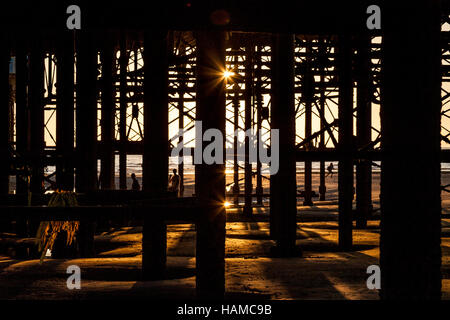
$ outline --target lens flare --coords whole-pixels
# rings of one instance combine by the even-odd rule
[[[235,75],[235,73],[231,71],[227,70],[226,69],[223,73],[223,77],[227,79],[228,79],[233,76]]]

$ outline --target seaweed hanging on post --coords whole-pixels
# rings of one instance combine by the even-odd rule
[[[41,254],[40,261],[42,262],[48,249],[52,250],[53,246],[58,235],[62,231],[66,231],[66,245],[70,246],[76,237],[76,234],[79,228],[79,221],[42,221],[40,224],[36,235],[38,250]],[[51,197],[48,204],[49,207],[69,207],[78,206],[75,192],[63,191],[56,191]]]

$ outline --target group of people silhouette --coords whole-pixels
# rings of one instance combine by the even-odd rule
[[[178,196],[180,188],[180,182],[181,178],[180,177],[177,173],[177,169],[173,169],[172,172],[174,173],[170,175],[168,191],[175,192],[176,192],[177,197]],[[141,188],[139,182],[136,177],[135,173],[131,173],[132,185],[132,190],[135,191],[139,191]]]

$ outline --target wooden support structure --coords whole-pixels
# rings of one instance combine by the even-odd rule
[[[370,38],[368,34],[363,34],[358,37],[358,53],[356,66],[357,86],[357,120],[356,125],[357,129],[357,148],[360,149],[371,143],[371,104],[372,100],[371,94],[372,82],[370,68]],[[371,193],[372,191],[372,178],[371,161],[366,159],[359,159],[356,166],[356,228],[365,228],[367,225],[367,218],[371,215],[372,199]]]
[[[144,35],[144,143],[143,166],[143,190],[157,195],[167,193],[168,181],[168,89],[168,67],[167,30],[157,30],[152,32],[148,31]],[[143,267],[142,272],[143,280],[162,278],[165,272],[166,258],[166,243],[167,229],[164,220],[154,221],[144,218],[142,247],[143,251],[142,262]]]
[[[319,143],[319,149],[323,150],[325,147],[325,128],[326,124],[324,120],[325,120],[325,106],[326,108],[325,94],[324,90],[320,90],[319,107],[320,129],[321,131]],[[319,184],[319,201],[326,201],[326,193],[325,170],[325,161],[320,161]],[[320,38],[319,47],[319,56],[325,55],[325,49],[324,40]],[[322,86],[325,82],[324,67],[320,66],[320,83]]]
[[[5,33],[2,32],[0,38],[0,106],[0,150],[3,159],[0,168],[0,194],[4,195],[9,193],[9,175],[11,155],[10,146],[10,116],[11,118],[10,109],[9,67],[10,57],[10,49],[9,42]]]
[[[262,116],[263,98],[261,92],[261,70],[262,66],[261,59],[261,48],[259,45],[257,48],[258,55],[256,57],[256,64],[255,75],[256,81],[254,86],[255,96],[256,110],[257,116],[256,123],[257,127],[256,131],[257,137],[257,147],[258,155],[260,154],[261,130],[263,118]],[[262,205],[262,196],[263,192],[262,179],[262,165],[259,155],[257,159],[256,170],[256,185],[257,205]]]
[[[441,209],[440,162],[450,162],[450,150],[441,151],[441,106],[441,78],[448,79],[448,66],[440,66],[447,57],[448,43],[442,52],[440,34],[448,36],[449,31],[441,31],[441,17],[449,12],[448,1],[420,0],[415,4],[402,0],[383,2],[382,44],[371,43],[369,30],[359,34],[364,4],[346,5],[301,0],[287,7],[268,6],[257,1],[230,1],[227,33],[211,26],[205,16],[209,9],[194,5],[160,4],[158,12],[170,12],[171,16],[159,30],[153,22],[143,21],[144,5],[138,3],[124,16],[123,6],[112,4],[104,17],[89,4],[82,11],[96,14],[86,16],[81,30],[59,30],[64,15],[58,6],[34,6],[23,15],[13,0],[4,9],[4,27],[0,34],[0,149],[3,159],[0,168],[0,220],[16,221],[16,235],[26,237],[34,235],[31,220],[76,218],[81,220],[79,237],[82,257],[93,256],[94,218],[123,217],[130,213],[143,219],[142,276],[144,280],[164,278],[167,258],[167,222],[169,218],[188,217],[188,223],[196,223],[197,294],[199,298],[223,298],[225,291],[225,163],[195,165],[195,206],[167,196],[169,143],[169,101],[178,105],[178,129],[185,129],[186,122],[195,108],[197,120],[202,121],[202,132],[217,128],[225,137],[226,119],[224,70],[227,56],[234,56],[235,73],[245,72],[245,77],[238,76],[233,89],[234,129],[239,129],[240,101],[245,101],[245,131],[256,125],[258,135],[266,116],[265,98],[270,92],[271,130],[279,130],[279,168],[270,180],[270,236],[277,242],[270,255],[278,257],[301,256],[301,251],[297,244],[297,205],[296,162],[305,162],[303,205],[312,205],[312,161],[320,161],[320,200],[326,199],[325,162],[338,161],[338,192],[339,196],[338,237],[340,249],[353,250],[352,230],[354,217],[358,228],[366,228],[372,209],[372,161],[381,161],[381,223],[380,254],[382,299],[441,299]],[[244,192],[240,194],[238,153],[234,157],[234,204],[244,197],[244,214],[251,216],[253,196],[261,206],[263,197],[262,166],[258,158],[256,165],[256,194],[252,193],[253,171],[250,155],[250,138],[245,137]],[[50,208],[43,206],[48,199],[44,192],[44,168],[56,165],[57,189],[75,190],[90,203],[84,207]],[[115,152],[119,152],[120,192],[127,188],[127,154],[143,154],[143,192],[115,193]],[[306,58],[302,98],[305,105],[305,140],[296,147],[295,96],[300,88],[295,77],[295,60]],[[380,71],[372,66],[371,58],[380,59],[382,85],[381,138],[371,142],[372,87]],[[52,91],[54,73],[50,69],[45,77],[44,61],[57,66],[56,101],[56,148],[45,142],[46,130],[52,131],[53,94],[44,90]],[[16,115],[12,114],[12,93],[9,83],[9,63],[12,55],[16,56]],[[120,141],[116,141],[115,112],[117,81],[119,85]],[[134,126],[127,124],[127,111],[133,104],[132,119],[139,124],[138,138],[133,137]],[[154,198],[163,203],[132,207],[130,199],[143,202]],[[326,117],[335,117],[336,87],[339,88],[338,119],[328,123]],[[356,119],[356,140],[354,136],[354,80],[357,84]],[[16,174],[16,195],[10,195],[10,174]],[[120,51],[120,75],[116,71],[116,40]],[[179,164],[181,194],[185,167]],[[306,41],[306,50],[296,50],[294,32],[301,47]],[[98,142],[98,112],[101,116],[101,143]],[[314,132],[315,114],[320,120],[320,132]],[[271,17],[284,18],[287,24],[277,25]],[[220,20],[221,11],[215,11],[210,20]],[[172,54],[175,38],[182,43]],[[352,186],[356,159],[356,189]],[[356,217],[353,213],[353,194],[356,198]],[[140,125],[143,104],[144,134]],[[97,173],[99,158],[101,163],[100,182]],[[118,203],[104,205],[108,197]],[[333,136],[338,125],[339,143]],[[28,199],[33,199],[33,206],[24,206]],[[373,149],[381,139],[381,150]],[[141,65],[142,41],[144,46],[142,70]],[[131,56],[134,64],[128,71]],[[184,30],[168,34],[167,30]],[[100,50],[101,72],[98,63]],[[203,150],[209,141],[200,146]]]
[[[125,149],[125,145],[127,141],[126,130],[127,106],[127,80],[128,60],[127,43],[125,35],[121,34],[120,39],[119,48],[120,46],[119,68],[120,68],[119,83],[119,97],[120,101],[119,106],[119,133],[120,137],[119,158],[119,187],[122,191],[127,189],[127,155]]]
[[[76,111],[76,145],[77,155],[76,178],[76,188],[77,192],[90,192],[98,189],[97,168],[97,79],[98,74],[97,65],[98,53],[95,43],[94,35],[89,30],[83,30],[78,34],[77,45],[77,90],[76,94],[77,98]],[[80,254],[84,257],[91,257],[94,253],[94,236],[95,226],[90,220],[85,220],[80,222]]]
[[[56,87],[57,91],[56,132],[56,147],[57,151],[56,176],[56,180],[57,188],[61,190],[73,191],[74,187],[74,168],[75,164],[74,159],[74,88],[74,37],[72,32],[66,31],[60,33],[60,44],[57,49],[56,55],[57,61],[57,80]]]
[[[245,104],[245,120],[244,127],[247,134],[252,128],[252,112],[253,84],[254,76],[253,72],[254,62],[254,46],[251,42],[246,45],[245,60],[245,90],[244,94]],[[245,184],[244,190],[245,196],[245,201],[243,211],[244,215],[248,216],[252,216],[252,188],[253,190],[252,181],[252,165],[250,157],[250,138],[246,133],[244,144],[245,142],[245,162],[244,166]]]
[[[102,45],[101,52],[102,75],[101,82],[101,139],[103,146],[103,150],[101,160],[101,168],[100,181],[101,189],[107,190],[111,189],[115,189],[115,155],[113,147],[115,124],[115,89],[113,81],[115,69],[115,49],[113,40],[109,34],[105,34]]]
[[[303,76],[302,91],[302,97],[305,104],[305,139],[310,139],[312,132],[312,105],[314,97],[314,77],[312,74],[311,65],[310,67],[311,59],[311,45],[310,41],[307,41],[306,46],[306,61],[305,72]],[[303,206],[313,206],[312,197],[312,164],[311,160],[305,160],[304,165],[304,197]],[[311,142],[308,142],[305,146],[306,151],[311,149]]]
[[[296,215],[297,211],[296,204],[296,172],[295,149],[295,115],[294,92],[294,39],[292,34],[277,34],[273,36],[272,55],[272,79],[271,130],[279,129],[279,169],[277,173],[271,176],[270,230],[276,241],[276,245],[272,250],[273,256],[297,256],[301,254],[300,250],[296,245],[296,232],[297,228]]]
[[[177,104],[178,110],[178,128],[180,131],[184,129],[185,124],[184,119],[185,115],[184,111],[185,105],[185,94],[187,90],[186,82],[183,76],[185,76],[186,72],[180,74],[181,77],[178,90],[178,100]],[[184,154],[182,149],[180,152],[180,157],[183,159],[178,165],[178,173],[180,177],[179,192],[179,196],[183,197],[184,193]],[[180,44],[179,51],[179,55],[185,55],[186,51],[184,44]],[[178,139],[178,143],[182,144],[184,138],[181,134]],[[186,69],[186,64],[181,64],[181,70],[185,71]],[[173,48],[173,38],[170,44]]]
[[[39,34],[35,34],[31,42],[30,56],[29,60],[30,72],[29,74],[30,80],[28,92],[28,99],[30,111],[30,146],[31,174],[31,192],[35,194],[41,194],[43,191],[44,172],[42,155],[45,147],[44,134],[44,105],[43,101],[44,83],[44,54],[41,41]]]
[[[29,110],[27,104],[27,66],[28,62],[27,51],[24,41],[17,41],[15,46],[16,54],[16,90],[15,94],[16,102],[16,152],[20,158],[23,166],[29,150]],[[24,170],[16,175],[16,194],[24,194],[28,192],[28,186],[27,179],[24,175]]]
[[[16,90],[15,94],[16,104],[16,151],[18,163],[24,168],[16,174],[16,194],[25,196],[27,198],[27,194],[29,191],[28,174],[25,166],[29,151],[29,110],[27,102],[28,62],[26,40],[25,36],[21,41],[16,41],[15,45],[16,67]],[[24,219],[17,219],[15,228],[16,234],[20,237],[28,237],[28,222]],[[26,257],[27,253],[22,251],[19,255]],[[27,202],[25,199],[23,203]]]
[[[338,147],[341,152],[342,156],[339,161],[338,172],[339,216],[339,245],[342,250],[350,250],[352,247],[352,211],[353,189],[353,162],[352,158],[353,118],[353,96],[352,73],[352,44],[350,35],[343,34],[339,36],[338,51],[339,102],[338,110],[339,124],[339,143]]]
[[[205,212],[205,218],[197,223],[197,241],[196,248],[197,256],[196,260],[197,272],[196,280],[197,288],[197,297],[202,298],[223,298],[225,291],[225,229],[226,217],[224,204],[225,200],[225,167],[223,158],[222,163],[196,165],[198,172],[196,176],[197,196],[202,203],[215,203],[216,207],[210,208],[209,212]],[[222,75],[225,69],[225,33],[217,30],[196,32],[197,50],[197,118],[202,121],[202,135],[205,130],[212,128],[217,129],[225,136],[225,82]],[[202,151],[207,143],[203,142]],[[222,147],[225,147],[224,140]]]
[[[234,184],[233,185],[234,205],[237,206],[239,203],[240,190],[239,181],[240,181],[239,176],[239,164],[238,151],[237,153],[238,147],[238,136],[234,135],[233,141],[234,147],[233,145],[234,152],[233,158],[234,156],[233,162],[234,166],[233,169],[233,180]],[[238,83],[234,83],[233,87],[234,93],[232,101],[233,108],[234,114],[234,133],[239,129],[239,110],[240,106],[239,97],[239,87]],[[235,59],[236,61],[236,56]]]
[[[94,43],[94,36],[91,32],[82,30],[77,41],[78,45],[77,58],[77,89],[76,122],[76,144],[77,156],[76,179],[76,188],[78,192],[84,192],[93,191],[98,189],[97,173],[97,77],[98,73],[97,68],[97,49]]]
[[[441,244],[440,151],[441,86],[440,1],[427,1],[423,0],[410,5],[405,1],[391,3],[384,7],[383,16],[384,43],[381,122],[383,159],[381,167],[381,230],[380,241],[381,299],[412,299],[416,300],[441,299]],[[401,26],[396,19],[400,14],[404,18]],[[403,25],[409,26],[406,30]]]

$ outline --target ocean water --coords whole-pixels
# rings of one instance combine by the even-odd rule
[[[142,155],[127,155],[127,176],[129,177],[133,172],[138,177],[142,176]],[[184,174],[188,175],[190,174],[194,174],[195,168],[190,157],[184,157]],[[178,168],[177,157],[169,157],[169,171],[171,171]],[[232,161],[226,161],[226,174],[232,174],[234,165]],[[320,162],[314,161],[312,164],[312,172],[316,173],[320,172]],[[381,161],[374,161],[375,165],[372,166],[372,172],[376,173],[381,171],[380,170]],[[334,167],[333,171],[337,173],[338,167],[338,161],[325,161],[325,169],[332,162]],[[450,172],[450,163],[441,163],[441,172]],[[117,154],[115,161],[115,175],[119,177],[119,157]],[[297,162],[297,172],[304,172],[304,162]],[[263,175],[269,175],[267,166],[262,164]],[[47,174],[52,172],[57,168],[50,166],[47,169]],[[98,162],[98,173],[100,173],[101,167],[100,159]],[[244,166],[244,163],[240,161],[239,165],[242,169]],[[256,170],[256,164],[253,164],[253,169]],[[239,172],[244,172],[241,168]]]
[[[127,155],[127,174],[135,173],[138,176],[142,176],[142,155]],[[190,157],[184,157],[184,166],[185,174],[194,174],[194,166]],[[169,168],[170,170],[178,168],[177,159],[176,157],[169,157]],[[381,161],[374,161],[375,165],[372,166],[372,172],[380,172]],[[450,163],[441,163],[441,172],[450,172]],[[320,171],[320,162],[312,162],[312,171],[316,173]],[[233,173],[233,163],[226,161],[226,173]],[[337,172],[338,166],[338,161],[325,161],[325,168],[330,164],[328,163],[333,163],[334,171]],[[304,172],[304,162],[297,162],[297,172]],[[119,174],[119,157],[116,155],[115,171],[117,176]],[[268,174],[267,170],[267,166],[263,165],[262,167],[263,171],[263,174]],[[242,162],[238,164],[243,167],[244,163]],[[253,164],[253,168],[256,169],[256,164]],[[100,173],[100,163],[98,169]]]
[[[132,184],[131,174],[135,173],[140,183],[142,183],[142,155],[127,155],[127,188],[130,189]],[[194,193],[195,175],[195,170],[190,157],[186,157],[184,167],[184,196],[190,196]],[[230,192],[233,184],[233,162],[226,162],[226,174],[227,192]],[[301,190],[303,183],[303,175],[301,174],[304,170],[304,162],[297,162],[297,184]],[[447,179],[444,184],[450,183],[450,173],[450,163],[441,163],[442,178]],[[263,165],[263,189],[264,194],[269,192],[269,173],[264,170],[268,168]],[[318,175],[320,168],[320,162],[312,162],[313,181],[313,185],[319,183],[313,179],[318,179]],[[119,157],[116,155],[115,164],[115,187],[119,188]],[[372,166],[372,171],[375,177],[373,183],[377,183],[375,180],[379,179],[380,167],[379,169],[380,162],[375,162],[376,165]],[[240,180],[239,184],[242,191],[244,187],[244,172],[243,167],[244,163],[239,163],[240,167],[239,174]],[[178,167],[177,158],[169,157],[169,169],[171,170]],[[10,193],[15,193],[16,177],[10,175]],[[53,173],[56,168],[50,166],[46,168],[46,175]],[[338,161],[332,161],[334,168],[333,172],[337,174],[338,166]],[[101,166],[100,161],[98,161],[98,174],[100,174]],[[325,161],[325,167],[329,165],[330,161]],[[256,164],[254,164],[252,169],[256,170]],[[45,182],[46,187],[49,187],[49,183]],[[338,191],[335,187],[333,190]]]

